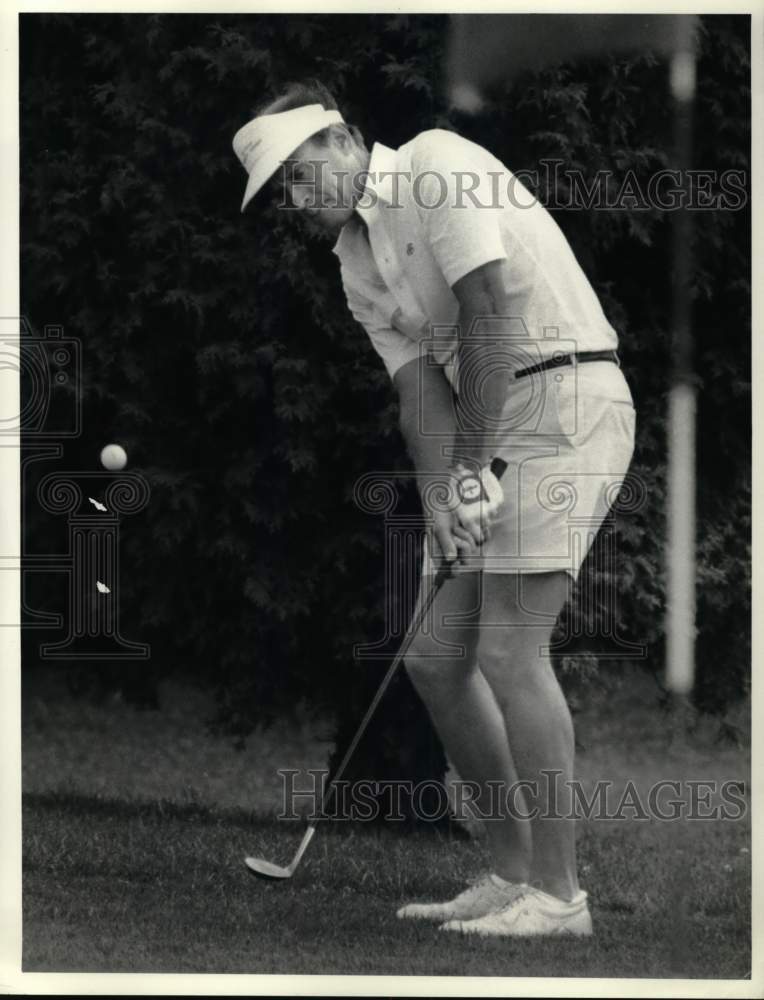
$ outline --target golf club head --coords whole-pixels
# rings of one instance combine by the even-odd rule
[[[282,880],[291,878],[292,872],[291,867],[281,867],[265,860],[252,857],[246,857],[245,863],[249,870],[258,877],[268,880]]]

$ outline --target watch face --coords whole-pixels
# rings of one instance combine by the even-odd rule
[[[458,481],[458,491],[461,502],[466,503],[476,502],[481,497],[481,484],[479,479],[474,476],[468,476]]]

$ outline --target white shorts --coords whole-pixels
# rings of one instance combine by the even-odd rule
[[[635,409],[629,386],[620,368],[614,362],[598,361],[546,370],[511,382],[499,430],[493,442],[493,453],[509,463],[501,480],[505,501],[491,527],[489,540],[463,563],[453,563],[453,572],[532,573],[564,570],[576,579],[583,561],[618,494],[634,453]],[[423,574],[434,573],[429,534],[425,538]]]

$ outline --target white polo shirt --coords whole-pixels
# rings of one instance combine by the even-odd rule
[[[487,262],[504,259],[510,322],[501,325],[507,336],[517,338],[518,356],[530,364],[559,352],[616,349],[619,340],[563,234],[551,215],[498,159],[477,144],[446,130],[435,129],[423,132],[395,151],[379,143],[373,146],[364,193],[355,216],[343,228],[333,251],[339,258],[344,291],[353,316],[362,324],[392,378],[400,367],[426,350],[458,391],[455,363],[459,307],[451,287],[462,277]]]

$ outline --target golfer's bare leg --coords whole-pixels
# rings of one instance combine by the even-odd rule
[[[502,714],[485,677],[477,667],[476,651],[479,634],[476,626],[479,619],[479,572],[458,574],[442,587],[435,600],[430,622],[433,635],[420,630],[405,659],[407,671],[429,712],[449,758],[462,780],[476,783],[482,791],[474,800],[481,813],[495,812],[496,792],[486,783],[499,781],[505,788],[514,784],[517,778]],[[505,798],[501,796],[499,818],[487,821],[485,825],[495,873],[510,881],[528,881],[531,855],[530,823],[516,820],[504,806]],[[443,620],[452,614],[474,610],[469,625],[446,625]],[[462,652],[445,649],[438,641],[465,647]],[[424,580],[425,587],[431,586],[432,576]]]
[[[578,890],[575,850],[575,826],[573,820],[542,817],[549,809],[548,795],[552,781],[547,772],[561,771],[557,779],[557,813],[562,816],[570,812],[570,782],[573,776],[574,754],[574,735],[570,712],[553,670],[548,653],[541,651],[549,642],[554,623],[568,595],[571,580],[564,571],[536,574],[483,574],[483,594],[478,661],[503,713],[514,763],[522,781],[538,782],[538,796],[526,793],[527,806],[536,806],[542,815],[531,821],[533,851],[529,881],[546,892],[570,900]]]

